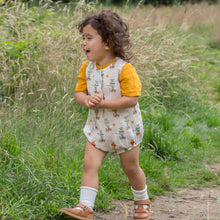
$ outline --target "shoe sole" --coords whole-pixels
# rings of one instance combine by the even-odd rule
[[[141,219],[133,218],[133,220],[148,220],[149,218],[148,216],[147,218]]]
[[[60,212],[67,215],[79,220],[94,220],[92,219],[91,219],[79,216],[65,210],[60,210]]]

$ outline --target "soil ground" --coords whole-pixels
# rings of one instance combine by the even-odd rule
[[[202,188],[198,190],[190,189],[180,189],[175,193],[170,194],[166,195],[158,196],[155,199],[152,203],[151,210],[151,216],[148,220],[174,220],[172,219],[181,220],[220,220],[220,187],[216,188]],[[128,200],[124,200],[118,201],[113,201],[114,207],[110,212],[100,213],[95,213],[94,220],[133,220],[132,216],[133,214],[133,201]],[[220,164],[216,164],[214,165],[207,165],[206,168],[211,170],[217,174],[220,170]]]

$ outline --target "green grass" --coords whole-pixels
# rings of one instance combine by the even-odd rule
[[[85,58],[81,49],[81,39],[75,28],[77,23],[87,14],[93,11],[99,10],[102,6],[90,5],[78,6],[77,10],[65,8],[40,6],[29,8],[18,4],[11,7],[1,7],[0,24],[1,35],[0,82],[0,219],[59,219],[58,210],[63,207],[72,207],[78,203],[80,184],[83,168],[84,145],[86,141],[82,130],[86,120],[88,111],[85,107],[79,106],[74,99],[74,88],[81,63]],[[198,188],[206,186],[218,187],[220,183],[220,177],[219,173],[205,169],[205,164],[220,163],[220,119],[219,102],[220,96],[219,81],[220,55],[219,48],[213,44],[212,32],[214,24],[194,24],[186,32],[177,26],[162,26],[141,21],[144,16],[133,17],[134,11],[139,9],[130,9],[115,8],[129,21],[134,53],[133,62],[141,78],[143,87],[140,103],[145,131],[140,153],[140,165],[146,174],[149,194],[152,199],[157,195],[176,190],[180,187],[189,187]],[[132,199],[132,193],[126,176],[121,169],[119,158],[108,154],[99,170],[100,184],[95,207],[98,211],[111,209],[111,200],[116,199]],[[149,8],[142,8],[139,14],[149,12]],[[215,31],[215,36],[219,34]]]

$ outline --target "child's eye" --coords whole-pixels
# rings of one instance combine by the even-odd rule
[[[82,37],[83,41],[86,40],[90,40],[94,38],[91,36],[84,36]]]

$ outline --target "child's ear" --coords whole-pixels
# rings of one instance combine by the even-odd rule
[[[108,40],[105,44],[105,48],[106,50],[110,50],[111,48]]]
[[[106,43],[105,48],[106,50],[110,50],[111,49]]]

